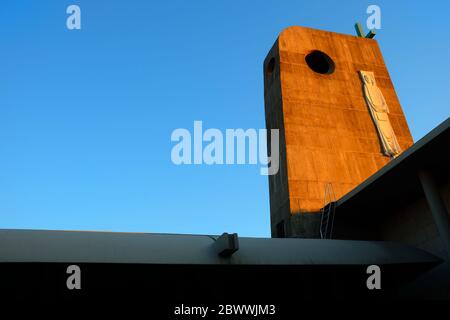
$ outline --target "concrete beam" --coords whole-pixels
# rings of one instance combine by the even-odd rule
[[[439,194],[439,189],[436,183],[434,178],[430,172],[426,170],[421,170],[418,174],[426,199],[441,238],[447,251],[447,255],[450,256],[450,221],[448,213],[444,203]]]
[[[239,249],[239,245],[238,236],[236,233],[231,234],[225,233],[223,233],[215,242],[214,244],[216,251],[220,256],[225,257],[229,257]]]

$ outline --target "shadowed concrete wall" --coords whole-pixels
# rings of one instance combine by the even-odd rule
[[[378,240],[402,242],[424,250],[444,259],[448,258],[445,246],[439,233],[436,224],[424,195],[404,207],[390,212],[384,220],[379,224],[380,234]],[[439,188],[440,197],[446,205],[447,212],[450,212],[450,183],[447,183]]]
[[[389,118],[400,145],[403,151],[414,143],[376,40],[294,26],[286,29],[280,35],[264,61],[264,86],[266,125],[268,129],[280,129],[280,169],[278,174],[269,177],[271,221],[272,236],[300,236],[311,237],[319,231],[307,229],[303,222],[317,228],[320,216],[316,214],[324,204],[324,190],[326,182],[332,184],[337,200],[387,163],[390,159],[383,155],[378,134],[365,101],[358,70],[373,71],[378,85],[387,102],[390,111]],[[304,57],[316,50],[326,54],[334,63],[334,71],[324,74],[313,71],[307,63]],[[301,213],[302,217],[292,216]]]

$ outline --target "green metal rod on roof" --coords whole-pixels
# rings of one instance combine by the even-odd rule
[[[376,33],[375,29],[371,30],[364,36],[364,30],[361,24],[362,23],[357,22],[355,25],[355,29],[357,34],[357,36],[361,37],[370,38],[375,38],[373,37],[377,34]]]

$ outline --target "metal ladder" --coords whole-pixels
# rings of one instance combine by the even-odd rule
[[[334,191],[331,183],[326,183],[325,186],[324,205],[321,210],[322,217],[321,218],[320,229],[320,233],[321,239],[331,239],[332,235],[334,220],[336,201]]]

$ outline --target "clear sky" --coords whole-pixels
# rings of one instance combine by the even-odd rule
[[[354,35],[353,23],[359,20],[365,25],[367,5],[378,4],[382,11],[382,28],[376,35],[415,140],[421,137],[450,115],[450,1],[436,1],[207,1],[67,0],[35,1],[14,0],[1,2],[0,10],[0,228],[66,229],[219,234],[226,231],[246,236],[269,236],[269,206],[267,177],[259,175],[259,165],[231,166],[175,166],[171,161],[171,132],[177,128],[192,128],[194,120],[202,120],[205,128],[265,128],[262,69],[263,59],[283,28],[294,24]],[[66,29],[66,7],[75,3],[81,7],[81,30]]]

